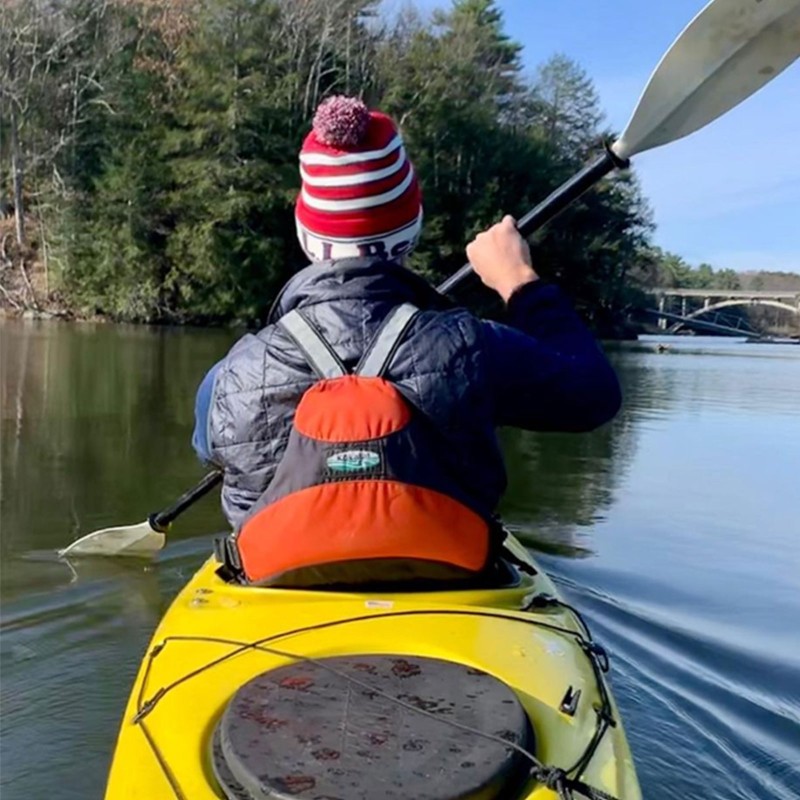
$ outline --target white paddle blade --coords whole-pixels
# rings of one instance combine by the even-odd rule
[[[151,557],[164,547],[166,538],[164,533],[156,531],[150,526],[149,522],[145,522],[138,525],[108,528],[96,531],[77,540],[67,547],[59,552],[59,556],[126,556]]]
[[[611,148],[622,159],[686,136],[722,115],[765,85],[800,56],[800,0],[712,0],[684,30],[663,57],[654,71],[624,132]]]

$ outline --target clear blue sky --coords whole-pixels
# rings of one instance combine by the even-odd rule
[[[638,156],[633,163],[655,214],[657,244],[679,254],[694,264],[706,261],[717,267],[731,267],[738,270],[775,269],[800,273],[800,60],[755,95],[717,121],[686,139]],[[524,62],[531,71],[554,52],[562,52],[579,62],[594,80],[611,127],[622,130],[652,69],[683,27],[705,4],[705,0],[498,0],[505,14],[507,32],[525,46]],[[421,7],[447,7],[447,1],[422,0]]]

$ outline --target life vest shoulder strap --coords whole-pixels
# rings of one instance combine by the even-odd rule
[[[309,364],[318,374],[323,379],[342,377],[348,373],[345,367],[331,346],[318,330],[305,318],[299,310],[295,309],[282,317],[278,323],[294,341]]]
[[[404,303],[392,310],[387,316],[355,369],[355,374],[364,377],[381,377],[388,368],[398,346],[402,340],[412,320],[419,313],[419,309],[409,303]]]
[[[344,365],[331,345],[309,320],[296,308],[282,317],[278,323],[295,343],[311,367],[324,379],[338,378],[348,374]],[[355,369],[354,374],[363,377],[381,377],[388,367],[412,320],[419,313],[419,309],[409,303],[404,303],[392,310],[384,320]]]

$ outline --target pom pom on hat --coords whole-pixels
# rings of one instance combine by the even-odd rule
[[[422,219],[421,195],[413,166],[407,156],[400,133],[392,119],[378,111],[369,111],[363,101],[355,97],[335,96],[322,101],[316,112],[311,131],[305,139],[300,154],[300,169],[302,184],[295,211],[298,237],[305,252],[312,261],[333,260],[351,257],[375,257],[383,259],[397,259],[413,250],[420,232]]]
[[[313,122],[313,131],[320,142],[331,147],[345,149],[358,146],[362,141],[366,133],[370,118],[368,108],[361,99],[337,95],[329,98],[322,102],[316,112]]]

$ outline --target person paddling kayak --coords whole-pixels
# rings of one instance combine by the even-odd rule
[[[420,187],[394,121],[355,98],[336,96],[321,103],[300,154],[301,191],[296,204],[297,237],[312,264],[290,279],[273,305],[264,330],[244,336],[205,377],[198,390],[193,445],[201,458],[224,469],[223,511],[236,532],[230,561],[253,582],[272,582],[309,564],[350,561],[391,564],[386,574],[396,578],[432,562],[466,574],[484,568],[491,548],[485,530],[506,487],[506,477],[495,429],[504,425],[537,431],[587,432],[614,418],[622,399],[616,375],[593,337],[557,286],[539,280],[527,245],[509,216],[479,235],[465,248],[475,273],[506,302],[505,322],[482,321],[463,308],[455,308],[401,263],[417,243],[423,220]],[[332,547],[321,544],[332,530],[346,532]],[[428,577],[438,577],[437,569],[421,570]],[[391,537],[402,528],[402,546]]]

